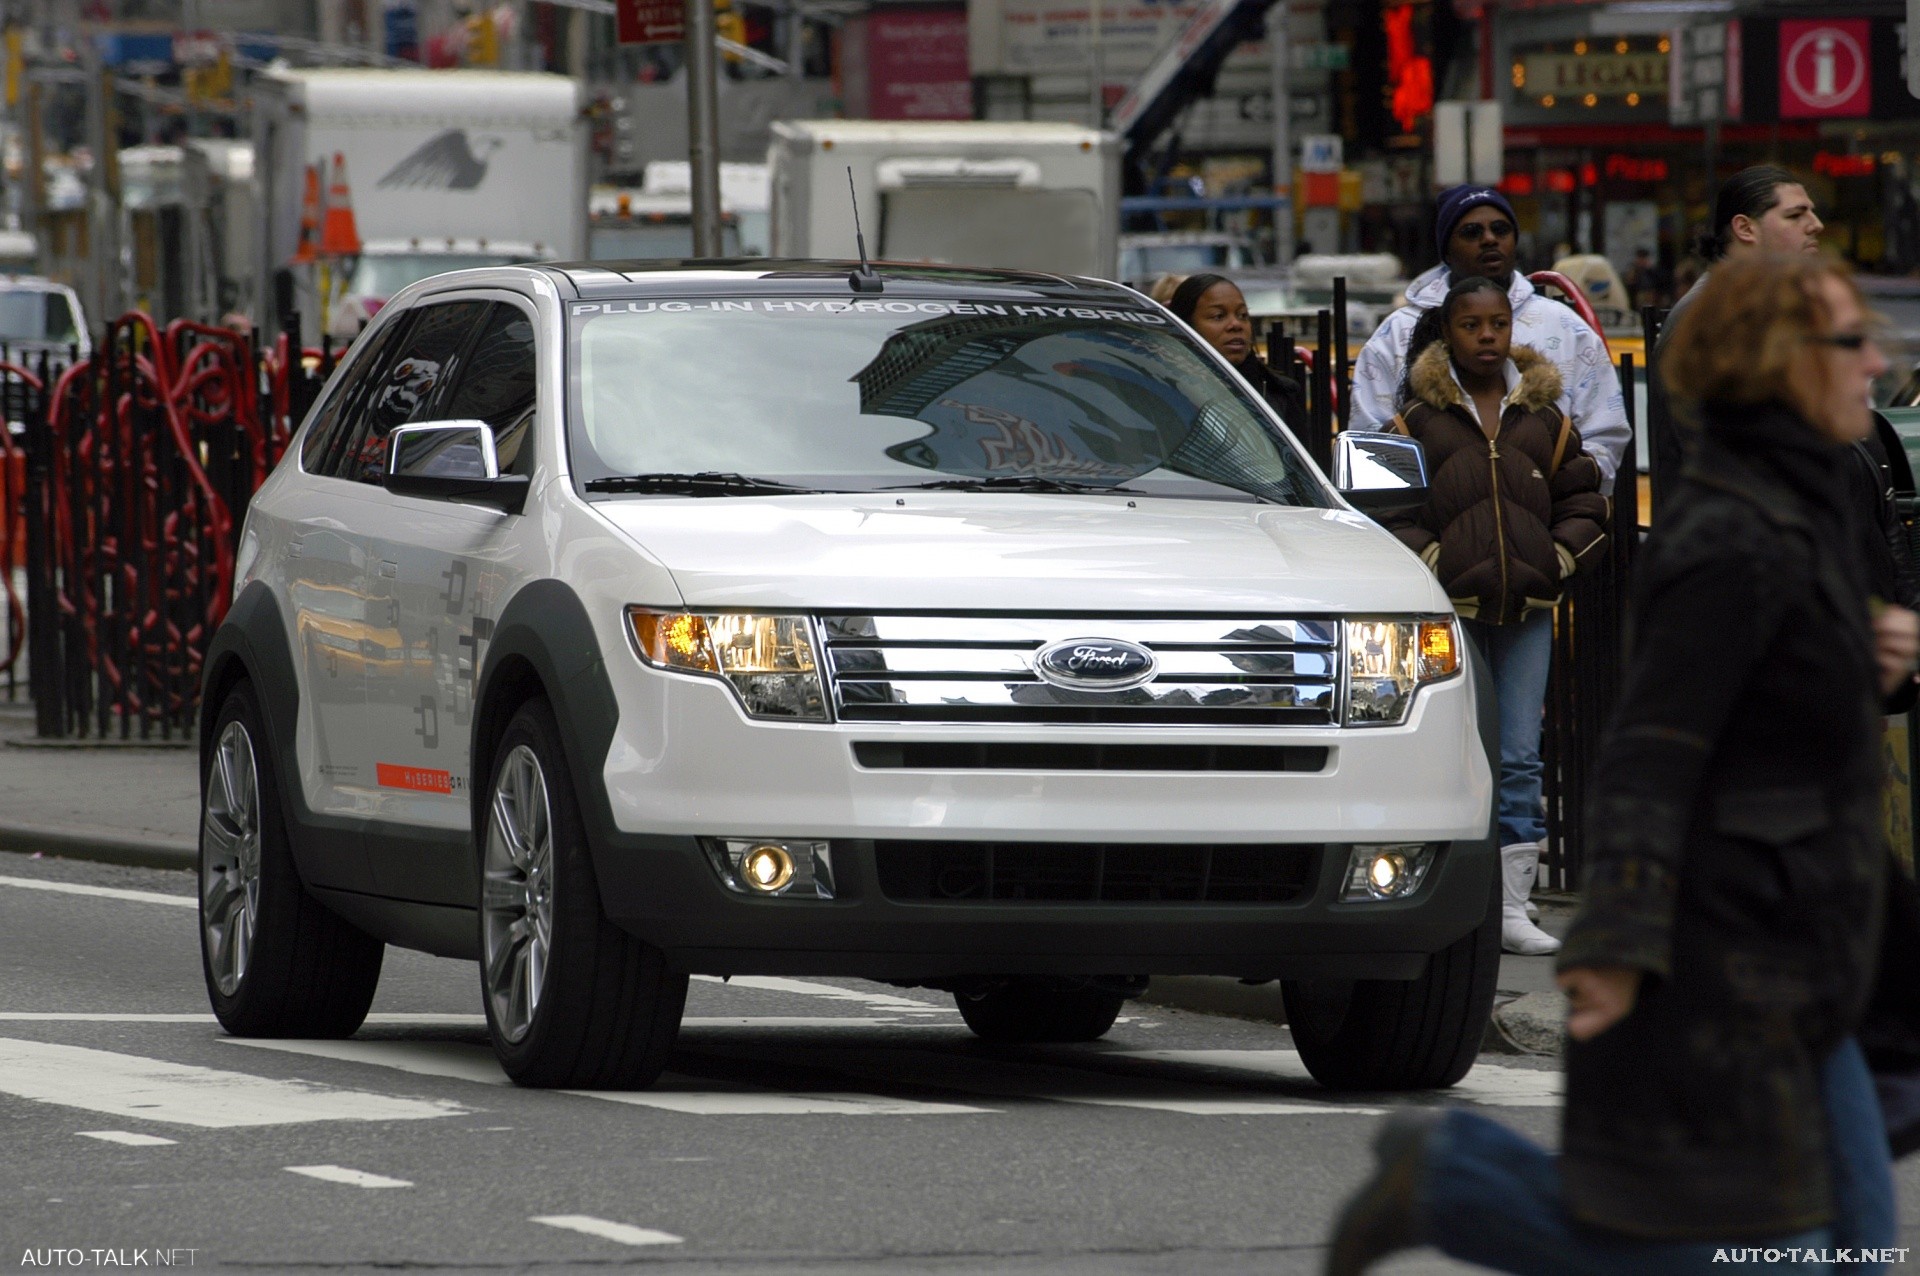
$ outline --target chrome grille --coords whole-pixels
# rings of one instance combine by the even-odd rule
[[[836,716],[851,722],[1039,722],[1095,724],[1330,725],[1337,721],[1338,627],[1335,621],[1311,619],[1159,619],[1112,617],[977,617],[902,615],[835,615],[820,618]],[[1155,656],[1155,673],[1145,685],[1112,691],[1060,687],[1035,673],[1034,656],[1048,645],[1076,638],[1119,640],[1144,646]]]

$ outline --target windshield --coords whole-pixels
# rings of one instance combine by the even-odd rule
[[[360,257],[348,289],[350,295],[388,299],[407,285],[437,274],[458,270],[519,263],[530,259],[520,255],[471,253],[366,254]]]
[[[79,339],[71,307],[63,293],[40,289],[0,290],[0,341],[71,343]]]
[[[1164,315],[1150,311],[999,302],[788,299],[575,302],[571,309],[571,433],[575,474],[585,483],[626,475],[743,475],[815,490],[868,490],[974,482],[1126,489],[1156,495],[1251,499],[1322,508],[1332,503],[1310,466],[1235,380],[1211,362]]]

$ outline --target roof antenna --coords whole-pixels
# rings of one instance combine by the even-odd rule
[[[850,164],[847,169],[850,196],[856,228],[856,243],[860,258],[860,267],[849,275],[849,283],[855,293],[881,293],[884,287],[883,281],[873,269],[868,259],[860,222],[857,196]]]

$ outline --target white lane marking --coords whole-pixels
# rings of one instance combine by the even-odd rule
[[[97,1130],[95,1131],[77,1131],[77,1135],[116,1144],[140,1147],[149,1146],[172,1145],[176,1144],[176,1140],[153,1135],[113,1130]]]
[[[1284,1116],[1340,1114],[1377,1115],[1386,1110],[1377,1106],[1357,1106],[1299,1096],[1282,1098],[1224,1093],[1219,1086],[1147,1077],[1130,1077],[1054,1064],[1031,1064],[1000,1060],[990,1061],[916,1050],[909,1063],[898,1055],[892,1069],[924,1085],[999,1098],[1140,1109],[1200,1116]],[[825,1048],[805,1048],[792,1051],[789,1056],[810,1065],[868,1079],[886,1075],[865,1057]]]
[[[567,1091],[587,1097],[698,1116],[761,1115],[921,1116],[989,1113],[991,1109],[952,1103],[910,1100],[850,1092],[773,1093],[743,1086],[735,1088],[706,1079],[665,1074],[650,1090],[625,1092]]]
[[[1528,1069],[1478,1062],[1465,1078],[1450,1089],[1432,1092],[1434,1100],[1461,1100],[1485,1106],[1550,1107],[1561,1104],[1564,1087],[1564,1076],[1557,1070]],[[1158,1050],[1114,1052],[1125,1057],[1244,1072],[1314,1084],[1296,1050]]]
[[[450,1102],[403,1099],[297,1081],[281,1081],[111,1052],[0,1037],[0,1093],[129,1118],[209,1128],[290,1124],[334,1120],[368,1121],[422,1119],[464,1114],[465,1109]]]
[[[334,1165],[284,1166],[287,1171],[324,1181],[371,1189],[412,1187],[413,1182]]]
[[[75,1013],[53,1012],[0,1012],[0,1021],[35,1022],[162,1023],[216,1023],[215,1015],[206,1013]]]
[[[992,1110],[951,1103],[926,1102],[853,1093],[778,1092],[667,1073],[651,1089],[643,1091],[562,1091],[577,1096],[692,1115],[943,1115],[987,1112]],[[498,1085],[511,1084],[488,1047],[456,1042],[416,1042],[260,1040],[227,1039],[231,1044],[385,1067],[410,1073]]]
[[[958,1025],[908,1021],[895,1016],[689,1016],[682,1019],[682,1028],[835,1028],[852,1027],[869,1028],[880,1027],[925,1030],[950,1030]]]
[[[830,999],[860,1002],[872,1007],[898,1012],[925,1014],[958,1014],[957,1007],[939,1005],[899,996],[846,988],[804,980],[782,977],[752,976],[734,976],[728,979],[717,976],[695,975],[693,979],[735,987],[822,997]]]
[[[624,1244],[636,1246],[674,1244],[683,1243],[684,1238],[667,1232],[628,1225],[583,1215],[534,1216],[528,1221],[557,1228],[574,1231]]]
[[[161,904],[189,908],[197,908],[197,899],[191,895],[177,895],[131,889],[104,887],[75,883],[54,882],[0,875],[0,885],[24,889]]]
[[[210,1013],[88,1012],[0,1012],[0,1021],[47,1022],[156,1023],[214,1023],[218,1020]],[[365,1018],[368,1024],[408,1026],[484,1026],[485,1016],[478,1014],[392,1012],[370,1014]]]

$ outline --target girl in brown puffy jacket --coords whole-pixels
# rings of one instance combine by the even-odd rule
[[[1526,909],[1545,832],[1540,751],[1542,716],[1553,644],[1552,617],[1566,578],[1600,555],[1610,506],[1600,491],[1601,472],[1563,410],[1561,376],[1553,362],[1535,350],[1511,345],[1512,312],[1506,292],[1483,277],[1457,281],[1442,304],[1423,316],[1410,341],[1408,369],[1395,428],[1422,442],[1427,454],[1432,494],[1423,506],[1386,524],[1436,573],[1493,678],[1500,710],[1501,770],[1499,807],[1503,881],[1502,941],[1508,952],[1550,954],[1560,943],[1533,924]]]

